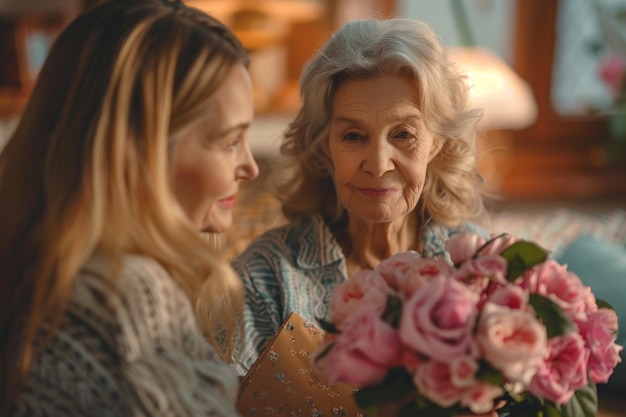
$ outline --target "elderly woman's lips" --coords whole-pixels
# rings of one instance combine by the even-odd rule
[[[374,198],[381,198],[390,196],[396,193],[396,188],[357,188],[364,196]]]

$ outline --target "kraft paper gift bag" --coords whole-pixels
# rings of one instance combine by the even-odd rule
[[[282,325],[275,337],[270,341],[249,372],[242,380],[237,405],[238,411],[245,417],[265,417],[269,416],[286,417],[320,417],[324,416],[355,417],[364,417],[364,413],[356,405],[352,395],[356,388],[349,384],[340,384],[328,385],[312,369],[313,354],[322,340],[323,332],[310,321],[293,311]]]

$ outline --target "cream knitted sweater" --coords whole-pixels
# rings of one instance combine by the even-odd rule
[[[234,405],[238,385],[237,378],[228,366],[221,362],[215,352],[202,336],[189,301],[168,273],[157,262],[145,257],[130,255],[124,258],[122,280],[114,287],[110,280],[111,268],[102,258],[94,257],[83,268],[77,280],[74,294],[63,324],[50,345],[36,359],[26,384],[13,408],[12,416],[208,416],[238,416]]]

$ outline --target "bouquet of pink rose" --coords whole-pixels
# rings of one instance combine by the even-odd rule
[[[423,258],[416,252],[399,253],[381,262],[376,269],[357,273],[335,289],[332,295],[329,321],[319,320],[326,333],[314,359],[315,369],[331,383],[344,382],[355,384],[360,389],[354,394],[357,404],[369,415],[393,414],[399,416],[450,416],[457,413],[487,413],[505,404],[498,412],[517,410],[525,416],[595,417],[597,408],[596,383],[606,382],[621,359],[619,353],[623,347],[615,343],[619,318],[608,303],[596,299],[590,288],[564,266],[549,258],[547,252],[535,244],[511,235],[499,235],[488,240],[474,234],[460,232],[445,243],[453,263],[440,259]]]

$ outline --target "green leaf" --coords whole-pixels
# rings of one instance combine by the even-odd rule
[[[389,373],[383,382],[371,387],[361,387],[358,391],[353,394],[355,401],[360,408],[364,410],[376,410],[382,405],[389,403],[398,403],[415,393],[415,388],[413,384],[411,375],[403,368],[394,368]]]
[[[534,308],[537,318],[545,325],[548,338],[564,335],[568,333],[578,331],[575,325],[571,320],[555,302],[548,298],[532,292],[529,296],[529,304]]]
[[[505,383],[502,373],[494,368],[487,362],[483,360],[479,360],[479,368],[476,374],[476,379],[489,383],[493,385],[500,386]]]
[[[416,406],[411,408],[413,412],[414,410],[414,414],[410,415],[407,413],[402,413],[402,416],[398,417],[417,417],[421,416],[436,417],[451,417],[455,415],[455,410],[453,407],[445,408],[425,399],[419,402],[417,401],[411,402]]]
[[[544,414],[544,407],[543,400],[532,395],[526,392],[526,393],[513,395],[509,393],[505,394],[505,405],[498,410],[498,414],[513,417],[546,417]]]
[[[604,300],[596,298],[596,304],[598,308],[608,308],[615,311],[614,307],[611,304]]]
[[[546,402],[544,406],[544,416],[547,417],[564,417],[563,412],[561,407],[551,402],[547,401]],[[582,415],[579,417],[583,417]]]
[[[533,266],[544,262],[548,256],[548,252],[532,242],[522,241],[518,241],[506,249],[500,255],[508,261],[507,274],[507,280],[511,282],[521,276],[525,271]]]
[[[316,321],[318,322],[320,328],[324,331],[328,333],[338,334],[340,332],[337,328],[332,322],[316,317]]]
[[[402,313],[402,301],[397,297],[392,295],[388,295],[387,299],[387,303],[385,311],[383,315],[383,320],[391,324],[394,328],[398,328],[400,320]]]
[[[567,403],[561,407],[562,417],[596,417],[598,401],[596,386],[595,384],[589,377],[587,386],[576,391],[568,403]]]

